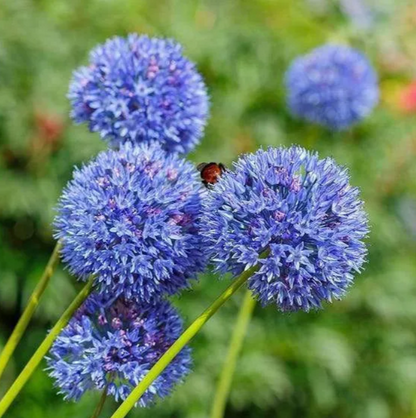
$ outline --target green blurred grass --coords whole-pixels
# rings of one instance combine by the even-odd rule
[[[397,93],[415,75],[416,51],[416,8],[408,1],[383,0],[383,10],[370,32],[357,30],[335,1],[315,0],[323,3],[323,13],[308,0],[228,0],[139,2],[132,0],[71,0],[18,0],[0,3],[0,343],[4,341],[43,268],[54,245],[50,232],[54,206],[64,184],[70,179],[73,166],[81,164],[105,147],[96,135],[88,133],[84,126],[73,126],[68,118],[69,106],[65,96],[72,69],[86,62],[88,50],[108,37],[135,32],[174,37],[183,44],[187,55],[196,61],[211,91],[212,113],[204,141],[190,157],[195,163],[211,160],[230,164],[240,153],[255,150],[258,146],[299,144],[319,151],[322,156],[331,155],[350,168],[353,184],[362,188],[372,227],[369,262],[365,273],[360,276],[346,299],[313,313],[279,314],[275,308],[256,309],[233,386],[227,417],[260,417],[416,418],[416,232],[416,118],[399,111]],[[381,76],[382,102],[370,118],[349,132],[335,134],[293,119],[286,110],[282,76],[292,58],[328,40],[348,40],[369,55]],[[161,417],[202,418],[208,415],[216,381],[242,294],[226,305],[194,341],[195,370],[173,396],[151,409],[132,412],[131,417]],[[44,371],[38,370],[7,415],[11,418],[89,417],[99,397],[90,393],[78,404],[62,402]],[[66,272],[59,270],[47,291],[29,333],[24,338],[0,388],[0,393],[4,391],[79,287]],[[206,274],[193,290],[174,300],[189,323],[228,283]],[[53,120],[63,127],[62,134],[52,140],[42,131],[40,121]],[[110,416],[116,405],[108,402],[103,416]]]

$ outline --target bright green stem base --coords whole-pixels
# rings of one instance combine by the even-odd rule
[[[214,302],[214,303],[205,310],[182,334],[175,342],[156,363],[145,377],[120,406],[111,418],[124,418],[129,412],[147,389],[164,370],[182,349],[200,330],[203,326],[218,310],[261,266],[257,265],[244,272],[236,279],[232,283]],[[266,256],[267,252],[261,256]]]
[[[229,349],[220,377],[215,396],[211,413],[211,418],[223,418],[227,401],[229,394],[238,357],[241,350],[250,320],[256,304],[256,301],[253,297],[251,291],[247,289],[242,306],[241,306],[230,344]]]
[[[0,417],[2,417],[35,370],[52,345],[55,339],[61,331],[68,323],[77,309],[78,309],[91,292],[94,281],[94,276],[92,276],[87,283],[60,318],[36,351],[16,380],[0,402]]]
[[[15,349],[22,337],[39,303],[40,299],[44,292],[53,274],[56,265],[59,260],[59,254],[61,247],[61,243],[58,241],[43,273],[41,278],[29,299],[28,303],[24,311],[0,355],[0,377],[1,377]]]

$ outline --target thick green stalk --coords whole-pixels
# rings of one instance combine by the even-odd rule
[[[43,358],[48,352],[54,341],[61,331],[68,323],[75,312],[85,300],[91,292],[94,281],[94,275],[89,280],[60,318],[36,351],[16,380],[0,402],[0,418],[3,416],[13,401],[36,369]]]
[[[218,310],[257,270],[261,267],[259,264],[244,272],[236,279],[232,283],[181,335],[175,342],[155,364],[145,377],[120,406],[111,418],[124,418],[134,406],[143,394],[155,380],[159,376],[182,349],[200,330],[203,326]],[[269,253],[265,252],[262,256],[263,258]]]
[[[234,328],[228,352],[220,377],[215,396],[211,413],[211,418],[222,418],[224,415],[226,405],[229,394],[238,357],[241,350],[250,320],[256,304],[256,302],[252,295],[250,290],[247,289],[243,303],[240,309],[236,324]]]
[[[59,240],[55,247],[41,278],[29,299],[26,307],[0,355],[0,377],[1,377],[15,349],[22,337],[39,303],[40,299],[44,292],[53,274],[56,265],[59,260],[59,254],[61,247],[61,243]]]

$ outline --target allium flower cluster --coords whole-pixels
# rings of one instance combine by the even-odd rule
[[[311,122],[317,123],[334,130],[342,130],[347,128],[369,115],[379,100],[379,92],[377,75],[366,57],[356,50],[349,47],[337,45],[325,45],[314,50],[306,55],[296,59],[289,68],[286,75],[286,83],[289,107],[294,114]]]
[[[173,307],[165,301],[150,305],[122,298],[110,300],[102,295],[93,294],[77,312],[55,341],[48,358],[48,368],[65,399],[77,400],[88,390],[105,390],[118,401],[126,398],[156,362],[173,343],[182,332],[182,321]],[[184,348],[159,377],[150,386],[139,401],[139,406],[146,406],[152,403],[156,397],[165,397],[171,392],[175,384],[181,381],[189,372],[191,363],[190,348]]]
[[[158,143],[135,145],[126,142],[118,151],[110,150],[101,153],[91,162],[75,172],[72,180],[64,191],[59,203],[58,214],[55,220],[56,236],[63,241],[63,258],[72,273],[84,280],[90,275],[96,275],[101,290],[113,295],[123,292],[126,297],[133,295],[141,300],[149,301],[167,294],[173,294],[189,286],[189,280],[205,267],[205,260],[201,245],[201,238],[198,230],[201,205],[201,184],[193,164],[162,150]]]
[[[330,158],[318,159],[318,155],[297,147],[285,148],[274,148],[241,157],[235,165],[235,171],[226,173],[204,200],[205,209],[201,224],[206,249],[219,272],[230,272],[236,275],[260,262],[261,269],[248,280],[249,287],[263,304],[275,303],[283,311],[312,309],[320,307],[322,301],[340,298],[353,281],[354,272],[359,272],[366,258],[366,247],[362,240],[368,233],[367,218],[357,189],[350,186],[348,173]],[[267,249],[271,252],[264,260],[259,258]]]
[[[82,67],[75,71],[68,95],[72,103],[72,117],[77,123],[87,122],[91,131],[97,132],[112,145],[118,145],[127,141],[138,143],[151,140],[159,141],[166,150],[184,153],[190,151],[199,143],[208,117],[209,101],[206,88],[202,78],[195,68],[195,65],[182,55],[182,47],[174,41],[132,34],[125,38],[116,37],[95,48],[90,55],[90,66]]]

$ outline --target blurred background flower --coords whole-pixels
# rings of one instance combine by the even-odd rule
[[[230,166],[240,153],[254,151],[259,147],[297,144],[318,151],[321,157],[330,156],[350,169],[352,185],[360,187],[370,218],[369,262],[345,299],[320,312],[277,314],[275,306],[256,310],[245,342],[226,414],[227,418],[245,417],[412,418],[416,415],[416,242],[398,210],[401,198],[416,199],[416,119],[397,111],[398,96],[394,107],[390,105],[390,82],[405,87],[416,75],[416,5],[408,0],[383,0],[382,5],[392,13],[377,14],[370,32],[352,30],[350,19],[341,12],[338,1],[329,1],[326,13],[316,14],[306,0],[203,1],[164,0],[143,3],[133,0],[71,0],[17,0],[0,3],[0,345],[5,341],[53,248],[52,227],[54,208],[64,186],[72,177],[73,167],[89,160],[108,145],[84,126],[74,126],[69,119],[70,104],[66,96],[73,69],[86,64],[90,50],[110,37],[123,36],[133,32],[159,37],[172,37],[184,46],[185,55],[196,64],[211,94],[211,115],[205,137],[189,156],[193,162],[218,161]],[[381,85],[381,103],[368,119],[345,132],[334,132],[296,120],[288,113],[283,77],[292,60],[325,43],[341,39],[350,35],[351,46],[363,52],[378,72]],[[150,411],[153,418],[206,418],[243,291],[211,320],[193,343],[194,369],[177,391]],[[46,373],[39,369],[8,413],[9,418],[23,418],[30,412],[31,418],[71,418],[91,415],[100,395],[88,392],[79,403],[64,403]],[[0,384],[0,393],[4,393],[16,373],[20,371],[53,322],[74,297],[79,285],[61,268],[53,279],[30,328]],[[190,292],[173,301],[188,323],[229,284],[206,273]],[[40,132],[36,118],[39,113],[62,122],[62,129],[53,146],[40,157],[32,143]],[[149,417],[149,411],[136,408],[131,418]],[[116,406],[109,401],[102,416],[109,416]],[[414,222],[406,210],[405,221]]]
[[[289,68],[286,75],[286,85],[288,97],[288,104],[293,114],[310,122],[319,124],[334,130],[344,130],[368,116],[378,102],[379,92],[377,74],[368,61],[358,50],[342,45],[328,44],[315,49],[305,55],[295,59]]]
[[[401,91],[399,104],[399,108],[403,111],[410,114],[416,112],[416,82],[412,82],[404,87]]]

